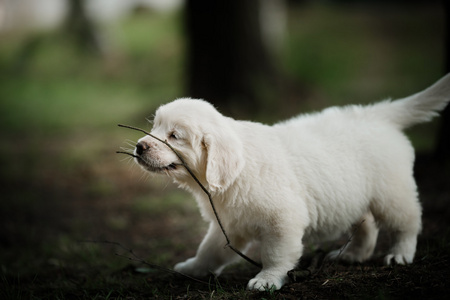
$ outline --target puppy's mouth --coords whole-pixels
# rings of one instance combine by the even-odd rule
[[[140,165],[150,172],[159,173],[165,173],[173,171],[178,169],[182,165],[175,162],[165,166],[159,166],[147,160],[143,157],[142,156],[134,155],[135,159],[139,165]]]
[[[152,167],[154,170],[159,171],[171,171],[176,170],[179,165],[175,164],[176,163],[172,163],[168,165],[163,167]]]
[[[157,173],[163,173],[167,174],[171,172],[176,171],[180,166],[184,166],[176,159],[161,158],[151,151],[150,146],[146,143],[142,142],[138,142],[135,149],[131,155],[135,158],[135,162],[137,163],[146,170],[150,172]]]

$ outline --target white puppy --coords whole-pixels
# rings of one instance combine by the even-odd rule
[[[413,175],[414,150],[401,129],[429,120],[445,107],[450,98],[450,74],[425,91],[397,101],[386,101],[367,106],[332,107],[320,113],[304,115],[270,126],[252,122],[238,121],[222,115],[210,104],[201,100],[179,99],[162,106],[157,110],[151,134],[169,142],[179,152],[201,182],[211,193],[220,218],[233,246],[244,251],[252,241],[259,241],[263,268],[247,285],[252,290],[279,289],[286,283],[288,271],[294,267],[302,254],[304,241],[322,241],[336,238],[356,224],[360,224],[350,243],[339,256],[337,251],[330,253],[329,257],[361,262],[372,256],[380,225],[392,232],[395,238],[393,246],[385,258],[386,263],[408,264],[412,262],[415,254],[417,236],[421,229],[421,208]],[[224,247],[226,241],[219,227],[206,195],[187,172],[171,149],[148,135],[139,140],[135,150],[136,161],[148,171],[167,174],[195,196],[204,219],[210,223],[209,229],[198,249],[196,256],[176,265],[174,270],[194,276],[203,276],[211,272],[218,274],[238,256],[233,251]]]

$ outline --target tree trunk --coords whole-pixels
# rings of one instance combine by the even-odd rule
[[[265,101],[270,102],[270,97],[274,95],[275,81],[275,73],[270,52],[265,46],[260,19],[260,9],[261,1],[256,0],[244,1],[214,0],[187,0],[186,7],[185,23],[188,37],[187,43],[188,55],[187,62],[188,92],[191,97],[204,99],[210,101],[222,111],[234,115],[250,115],[263,108]]]
[[[437,162],[444,165],[449,166],[450,164],[450,105],[447,106],[441,115],[441,125],[438,134],[437,139],[437,143],[435,153]],[[444,5],[446,21],[445,35],[445,73],[450,73],[450,0],[444,0]]]
[[[102,54],[102,49],[101,44],[97,36],[96,31],[92,23],[86,15],[83,3],[85,2],[81,0],[70,0],[70,7],[69,14],[67,20],[66,27],[78,49],[83,52],[90,52],[96,54]]]

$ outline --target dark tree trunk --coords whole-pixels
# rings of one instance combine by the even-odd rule
[[[444,164],[448,166],[450,163],[450,105],[447,105],[446,109],[442,112],[441,117],[441,125],[438,133],[437,140],[436,150],[435,152],[438,163]],[[444,4],[445,14],[446,19],[445,22],[445,62],[445,73],[450,73],[450,0],[443,0]]]
[[[262,108],[264,101],[268,101],[268,95],[273,94],[275,74],[270,55],[263,41],[260,18],[260,1],[254,0],[246,1],[212,0],[187,0],[186,7],[185,23],[188,37],[187,45],[188,53],[187,62],[188,92],[191,97],[202,98],[211,102],[224,112],[236,115],[243,113],[248,115]]]
[[[74,42],[78,49],[83,52],[89,52],[97,54],[102,54],[102,48],[94,27],[91,21],[87,17],[84,8],[82,0],[70,0],[70,7],[69,14],[67,20],[66,27]]]

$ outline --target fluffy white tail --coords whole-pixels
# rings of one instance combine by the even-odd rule
[[[449,73],[434,84],[423,91],[408,97],[391,102],[387,101],[375,104],[372,109],[376,111],[377,115],[387,119],[392,123],[396,124],[401,129],[403,129],[419,123],[426,122],[438,115],[438,111],[443,110],[450,101],[450,73]]]

